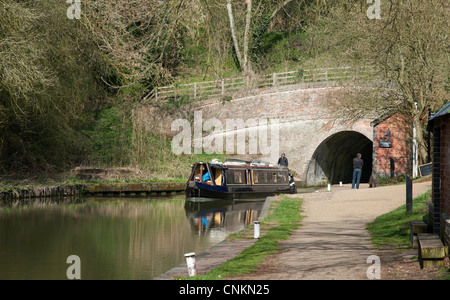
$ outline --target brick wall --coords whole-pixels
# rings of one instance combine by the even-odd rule
[[[429,214],[434,217],[432,221],[434,232],[440,234],[442,238],[448,242],[450,239],[449,221],[450,213],[450,160],[450,116],[447,114],[434,120],[433,127],[433,174],[432,193],[433,211]]]
[[[441,152],[441,129],[435,122],[435,126],[433,128],[433,163],[432,186],[432,201],[433,205],[432,207],[433,211],[430,214],[430,219],[434,234],[435,233],[439,233],[440,227],[441,198],[441,179],[440,174]]]
[[[407,174],[411,169],[411,158],[410,154],[411,128],[410,122],[406,122],[405,117],[397,113],[380,122],[373,127],[373,174],[379,177],[390,177],[393,170],[394,176]],[[388,130],[390,130],[390,139],[392,143],[392,148],[380,148],[379,143],[386,135]]]
[[[442,210],[450,217],[450,117],[448,114],[446,118],[445,115],[442,120],[441,133],[441,196],[443,201],[442,206],[443,204]]]
[[[450,216],[448,216],[445,220],[445,231],[444,238],[446,245],[449,245],[450,247]]]
[[[442,117],[441,124],[441,165],[440,163],[441,171],[441,225],[441,235],[448,245],[450,245],[450,161],[450,115],[445,115],[447,116]]]
[[[289,168],[296,173],[296,181],[300,184],[306,184],[308,175],[313,173],[309,168],[315,152],[321,144],[339,133],[355,132],[361,134],[352,136],[372,141],[373,131],[371,123],[373,119],[368,117],[352,122],[341,122],[333,117],[334,106],[330,104],[331,99],[339,99],[345,93],[345,89],[337,84],[329,82],[325,84],[291,86],[290,90],[283,90],[273,89],[240,98],[237,97],[229,101],[208,100],[190,103],[178,108],[168,109],[149,106],[144,106],[134,111],[134,125],[136,129],[161,134],[172,140],[174,136],[181,132],[181,128],[171,130],[173,122],[177,119],[185,119],[189,121],[192,132],[194,128],[194,112],[201,112],[203,125],[208,120],[219,120],[224,131],[217,134],[227,137],[234,135],[234,129],[227,131],[227,120],[239,120],[247,121],[255,118],[261,126],[252,127],[255,136],[264,143],[264,137],[262,133],[266,132],[270,140],[272,131],[257,120],[265,121],[266,124],[278,121],[279,132],[278,151],[273,150],[271,141],[266,142],[269,154],[249,155],[249,144],[246,145],[246,154],[235,157],[248,160],[255,159],[276,163],[281,152],[285,152],[289,160]],[[343,151],[338,143],[328,149],[328,153],[334,154]],[[361,149],[352,149],[352,156],[346,163],[351,165],[353,156]],[[224,152],[227,145],[227,139],[219,136],[218,140],[223,142]],[[212,130],[202,131],[202,138],[210,136]],[[195,142],[192,134],[192,153]],[[250,131],[246,130],[246,136],[250,137]],[[237,142],[238,138],[236,135],[232,140]],[[220,126],[216,126],[214,130],[219,130]]]

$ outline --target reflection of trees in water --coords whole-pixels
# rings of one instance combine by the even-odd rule
[[[80,203],[67,203],[35,202],[27,206],[12,208],[0,208],[0,245],[7,245],[0,248],[0,278],[6,274],[27,274],[18,276],[26,276],[30,279],[65,279],[66,263],[67,256],[74,254],[79,256],[81,260],[83,279],[150,279],[183,262],[185,252],[202,252],[219,242],[229,233],[229,228],[251,224],[259,214],[263,202],[258,204],[254,202],[245,207],[235,202],[221,210],[213,207],[207,207],[205,213],[198,207],[186,208],[184,195],[175,197],[151,199],[135,198],[131,199],[121,198],[87,198]],[[37,261],[40,267],[35,268]]]
[[[164,272],[169,268],[182,262],[184,252],[202,248],[197,245],[205,243],[191,238],[192,234],[185,215],[184,196],[167,199],[150,200],[146,199],[103,199],[95,202],[90,199],[80,204],[38,204],[6,211],[0,211],[0,219],[2,231],[0,235],[0,245],[9,245],[0,249],[0,265],[9,260],[15,261],[15,257],[21,257],[20,262],[16,262],[8,268],[3,268],[0,275],[17,273],[17,269],[23,269],[22,273],[32,279],[47,278],[65,279],[66,258],[70,254],[76,254],[81,258],[82,268],[82,278],[116,279],[150,279]],[[35,273],[30,273],[37,260],[43,267]],[[59,266],[65,271],[50,269],[50,266]]]

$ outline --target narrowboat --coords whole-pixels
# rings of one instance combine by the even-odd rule
[[[295,193],[297,192],[293,177],[289,172],[288,168],[273,165],[269,163],[260,161],[249,161],[230,159],[222,163],[215,160],[211,162],[197,162],[192,165],[192,170],[186,186],[186,197],[199,197],[229,199],[240,199],[261,198],[282,193]]]

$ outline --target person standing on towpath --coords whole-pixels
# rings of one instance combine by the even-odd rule
[[[360,158],[362,157],[361,153],[357,153],[357,155],[353,160],[353,169],[352,186],[352,191],[355,187],[355,183],[356,185],[356,189],[359,189],[359,187],[362,171],[363,164],[363,160]]]

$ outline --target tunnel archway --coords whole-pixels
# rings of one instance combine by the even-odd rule
[[[372,172],[372,164],[373,142],[364,135],[354,131],[343,131],[332,135],[323,141],[316,149],[309,163],[306,178],[306,185],[311,186],[324,185],[328,183],[335,184],[341,181],[344,183],[351,183],[353,170],[353,159],[357,153],[361,153],[364,164],[361,178],[361,182],[369,182],[370,176]]]

